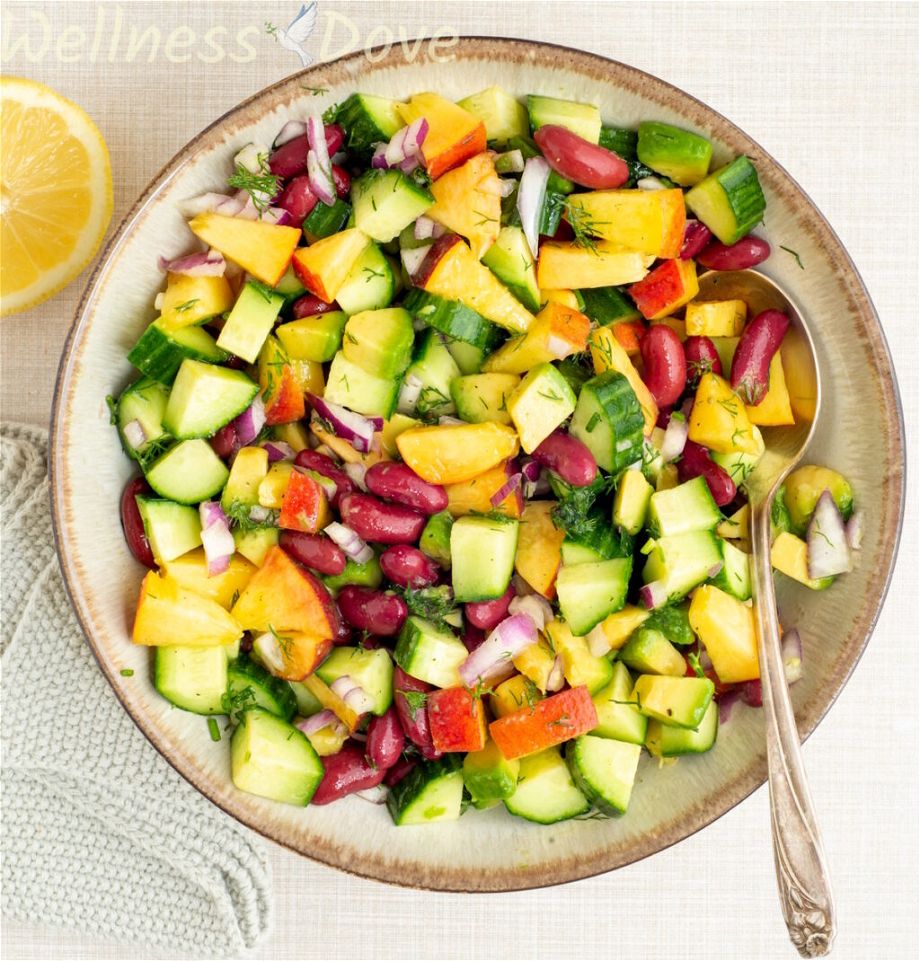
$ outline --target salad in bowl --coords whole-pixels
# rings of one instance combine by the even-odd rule
[[[154,319],[127,356],[140,375],[109,403],[123,448],[139,470],[122,495],[122,521],[129,551],[149,569],[139,588],[132,641],[151,648],[154,686],[176,708],[205,716],[213,739],[228,741],[232,781],[239,790],[293,805],[327,804],[353,793],[385,804],[397,826],[458,819],[467,809],[497,806],[536,823],[627,813],[642,750],[668,764],[714,749],[734,704],[759,705],[759,669],[752,607],[745,480],[766,449],[761,430],[794,425],[798,399],[788,387],[781,348],[790,319],[776,309],[753,313],[744,300],[702,299],[699,272],[753,268],[771,256],[769,241],[753,234],[766,208],[755,165],[744,155],[715,167],[710,140],[651,118],[634,130],[605,125],[596,106],[533,95],[522,102],[495,86],[456,102],[427,91],[400,101],[356,93],[320,116],[286,121],[272,144],[249,143],[228,159],[226,186],[187,201],[188,248],[160,261],[165,280]],[[853,567],[862,527],[848,480],[827,467],[805,465],[791,474],[774,506],[772,564],[779,573],[819,592]],[[787,680],[793,684],[803,670],[800,639],[792,628],[783,636]]]

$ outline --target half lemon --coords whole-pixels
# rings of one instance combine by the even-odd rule
[[[47,299],[80,274],[99,248],[112,215],[112,180],[108,150],[100,132],[85,111],[46,86],[33,81],[7,76],[0,78],[0,314],[18,313]]]

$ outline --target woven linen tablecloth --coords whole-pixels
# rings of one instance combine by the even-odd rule
[[[315,30],[304,47],[317,59],[421,34],[519,36],[588,49],[659,75],[725,114],[770,151],[812,196],[852,253],[881,315],[899,371],[909,429],[913,434],[917,409],[917,5],[913,3],[833,3],[365,2],[320,0]],[[270,937],[247,955],[260,958],[580,958],[792,958],[775,895],[766,790],[761,790],[699,835],[614,874],[554,889],[507,895],[467,896],[408,891],[348,877],[265,843],[274,876],[275,924]],[[286,26],[298,13],[300,1],[122,3],[3,3],[3,71],[48,82],[91,112],[111,147],[117,219],[164,162],[201,128],[251,94],[300,67],[300,59],[274,42],[265,25]],[[897,573],[875,635],[847,687],[804,749],[833,879],[840,918],[835,958],[917,958],[917,513],[910,503]],[[3,417],[46,424],[57,360],[81,286],[80,280],[42,307],[1,321]],[[186,957],[132,944],[126,933],[92,937],[54,930],[38,922],[4,924],[2,947],[5,959]],[[210,29],[222,50],[207,65],[176,47],[166,59],[163,42],[182,26],[194,33],[196,51]],[[130,30],[159,31],[160,49],[148,62],[150,43],[128,60]],[[32,45],[12,53],[12,43],[25,34]],[[98,31],[97,60],[89,60]]]
[[[189,952],[222,955],[254,946],[269,928],[273,900],[263,844],[214,807],[168,766],[131,720],[101,674],[72,611],[54,552],[48,491],[45,430],[20,424],[0,427],[0,507],[3,549],[2,588],[3,766],[0,775],[4,812],[0,829],[4,915],[21,921],[42,922]]]

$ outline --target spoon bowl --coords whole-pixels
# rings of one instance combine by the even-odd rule
[[[787,314],[791,322],[780,349],[795,425],[763,428],[765,452],[745,482],[750,506],[752,585],[766,733],[769,788],[774,856],[782,910],[793,943],[804,958],[828,954],[835,934],[834,906],[823,849],[804,770],[799,737],[785,677],[770,555],[772,502],[781,484],[802,458],[817,424],[821,403],[821,377],[814,344],[802,311],[774,281],[753,269],[727,272],[708,272],[700,277],[700,300],[743,300],[752,317],[771,308]]]

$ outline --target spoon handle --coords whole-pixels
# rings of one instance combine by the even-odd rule
[[[806,779],[799,738],[784,670],[770,556],[770,498],[764,503],[752,505],[751,530],[755,620],[757,629],[767,750],[768,776],[775,866],[783,915],[792,941],[802,957],[818,957],[829,953],[835,933],[835,914],[832,893],[821,840]]]

